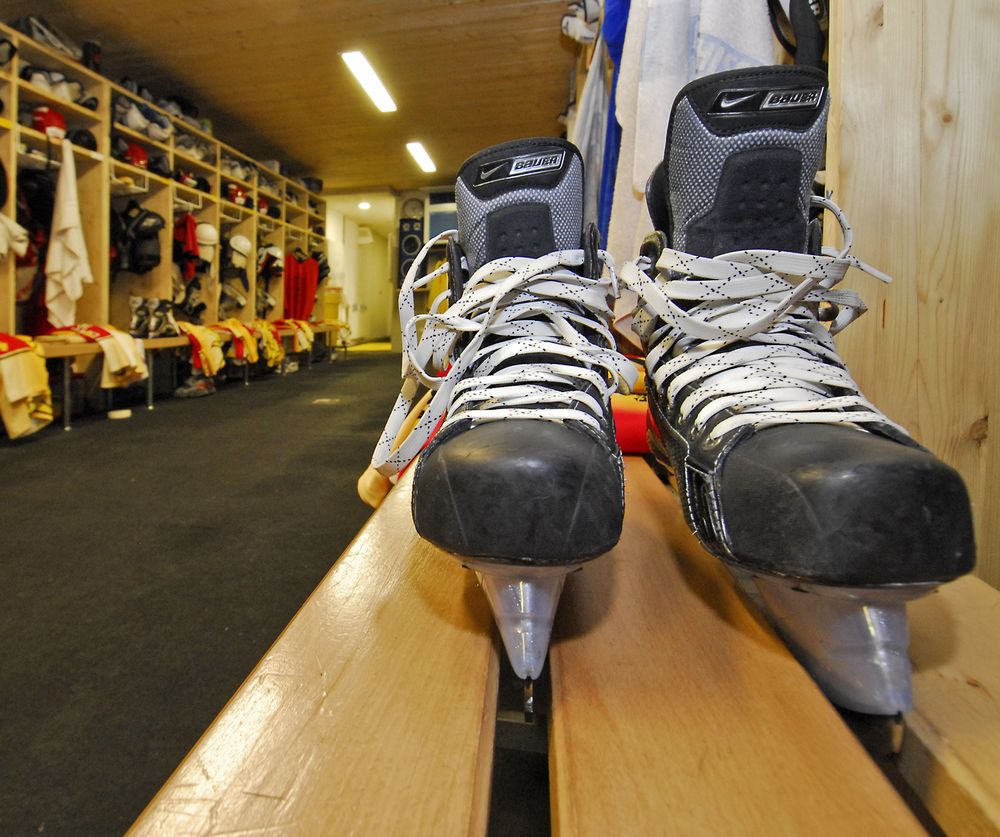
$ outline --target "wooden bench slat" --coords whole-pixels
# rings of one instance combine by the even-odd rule
[[[186,335],[177,336],[148,338],[142,338],[142,343],[145,349],[161,350],[163,349],[187,347],[191,345],[190,341]]]
[[[651,834],[802,834],[923,833],[902,800],[780,640],[744,602],[721,564],[703,552],[686,528],[676,499],[640,458],[626,464],[626,524],[619,547],[568,578],[550,654],[553,700],[550,733],[550,773],[553,833],[566,835]]]
[[[498,660],[490,612],[472,574],[416,535],[410,517],[410,476],[405,475],[133,827],[134,834],[258,832],[313,834],[484,834],[486,829],[496,705]]]
[[[348,328],[348,324],[346,322],[338,321],[332,321],[328,320],[320,323],[311,323],[309,324],[314,333],[327,333],[343,329]]]
[[[905,717],[905,729],[899,761],[900,772],[948,835],[1000,834],[1000,592],[976,577],[968,576],[944,586],[935,594],[910,604],[911,656],[914,666],[914,710]]]
[[[83,342],[76,343],[70,342],[43,342],[39,340],[37,344],[46,358],[61,358],[101,354],[104,350],[99,344]]]

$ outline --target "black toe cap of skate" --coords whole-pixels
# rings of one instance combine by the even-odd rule
[[[924,450],[910,447],[850,427],[795,425],[764,429],[736,445],[724,463],[721,494],[722,511],[734,553],[745,566],[825,583],[858,586],[947,581],[969,571],[974,563],[974,545],[970,503],[964,483],[957,472]]]
[[[564,564],[595,557],[615,546],[620,535],[623,514],[622,471],[618,454],[590,435],[553,422],[534,420],[507,420],[478,425],[431,445],[418,461],[413,483],[412,508],[417,531],[425,538],[448,551],[470,557],[484,557],[535,564]]]

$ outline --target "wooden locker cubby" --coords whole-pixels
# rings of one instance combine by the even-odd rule
[[[81,217],[94,283],[86,286],[77,306],[77,321],[107,323],[126,330],[130,321],[129,295],[172,299],[171,271],[174,209],[191,203],[196,219],[215,225],[222,237],[242,232],[255,246],[247,267],[250,290],[240,318],[248,322],[255,318],[256,244],[261,240],[279,245],[284,253],[288,227],[303,238],[303,250],[325,249],[325,239],[315,231],[323,223],[323,198],[207,133],[200,127],[20,33],[0,23],[0,37],[11,39],[18,51],[10,63],[0,69],[0,159],[8,175],[9,196],[0,210],[14,219],[18,166],[59,165],[62,147],[34,129],[17,124],[18,104],[47,105],[62,112],[69,130],[85,128],[94,134],[98,150],[74,149]],[[110,203],[123,208],[132,199],[162,215],[168,223],[161,235],[161,264],[146,274],[110,273]],[[167,139],[154,139],[115,120],[114,102],[119,96],[169,120],[173,131]],[[82,96],[93,98],[94,109],[57,97],[42,85],[18,77],[25,64],[55,71],[80,82]],[[0,260],[0,332],[18,332],[14,256]],[[130,165],[112,157],[115,135],[166,159],[170,177]],[[218,315],[221,245],[203,284],[204,323],[214,322]],[[220,168],[223,153],[247,165],[249,178],[237,178]],[[176,181],[178,168],[207,181],[207,192]],[[244,188],[246,204],[240,205],[226,199],[230,182]],[[279,302],[268,319],[282,317],[282,289],[280,280],[272,291]],[[260,209],[260,197],[264,197],[277,218]],[[179,136],[194,139],[194,149],[184,140],[178,145]],[[258,171],[264,182],[258,187]]]

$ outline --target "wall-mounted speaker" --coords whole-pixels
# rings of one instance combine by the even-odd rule
[[[424,224],[422,218],[400,218],[398,246],[398,265],[397,284],[401,285],[414,260],[424,243]]]

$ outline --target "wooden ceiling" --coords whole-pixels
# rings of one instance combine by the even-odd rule
[[[566,0],[353,0],[229,0],[225,3],[139,0],[7,0],[3,12],[6,23],[26,14],[40,15],[79,44],[90,37],[102,43],[105,74],[116,80],[126,74],[159,95],[181,93],[197,103],[220,139],[258,159],[281,159],[291,173],[321,177],[328,191],[356,191],[382,187],[398,191],[453,182],[456,169],[468,155],[487,145],[525,135],[559,135],[558,115],[567,107],[576,45],[559,32]],[[380,114],[350,75],[338,53],[363,49],[397,103],[396,113]],[[422,174],[405,149],[406,141],[421,140],[437,164],[437,174]]]

